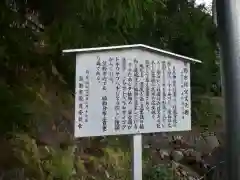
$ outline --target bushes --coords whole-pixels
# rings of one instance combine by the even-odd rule
[[[22,170],[23,179],[48,180],[52,180],[56,179],[61,180],[86,180],[94,179],[105,180],[124,180],[129,178],[131,169],[130,166],[130,154],[119,149],[114,149],[106,147],[102,149],[103,154],[100,158],[93,156],[90,154],[86,154],[81,151],[83,153],[77,154],[75,153],[76,147],[74,146],[69,146],[63,150],[64,149],[59,148],[55,148],[48,146],[40,146],[36,144],[36,140],[32,138],[26,134],[18,134],[11,139],[11,143],[14,149],[15,158],[21,162],[21,166],[17,168]],[[10,171],[5,173],[5,176],[10,176]]]
[[[167,165],[166,165],[161,164],[157,165],[151,168],[144,174],[144,178],[142,179],[147,180],[177,180],[179,179],[176,175],[173,169],[172,168],[167,166]]]
[[[75,146],[69,146],[63,150],[63,149],[49,146],[37,145],[36,140],[26,134],[17,134],[10,141],[13,148],[16,161],[20,161],[20,165],[14,169],[4,172],[2,177],[6,179],[33,180],[89,180],[131,180],[131,154],[128,150],[115,147],[111,145],[101,149],[102,153],[100,157],[90,153],[84,153],[84,147],[79,146],[79,149]],[[170,167],[163,165],[152,166],[151,159],[149,155],[144,154],[143,161],[144,180],[173,180],[174,172]]]

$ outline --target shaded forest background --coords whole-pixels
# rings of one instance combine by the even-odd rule
[[[73,125],[75,64],[73,57],[62,56],[61,49],[91,47],[140,43],[145,44],[191,57],[204,62],[192,66],[191,86],[192,90],[192,123],[199,129],[206,128],[210,129],[215,127],[216,120],[221,120],[221,108],[218,107],[219,103],[212,103],[212,99],[219,99],[221,93],[216,29],[207,8],[202,5],[196,6],[194,1],[182,0],[84,0],[1,0],[0,5],[0,94],[1,110],[0,131],[1,135],[0,158],[0,168],[4,178],[9,179],[48,179],[97,179],[127,179],[127,170],[123,170],[129,163],[129,145],[123,144],[124,140],[117,140],[112,137],[101,140],[97,138],[90,138],[79,141],[74,140],[71,133]]]

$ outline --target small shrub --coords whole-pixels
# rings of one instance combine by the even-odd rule
[[[144,180],[177,180],[177,178],[175,176],[174,172],[171,168],[166,165],[159,164],[161,165],[157,165],[149,169],[148,170],[144,175]]]

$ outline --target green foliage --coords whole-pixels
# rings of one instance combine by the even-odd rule
[[[131,156],[129,152],[125,152],[118,148],[118,149],[107,148],[103,149],[104,154],[99,158],[91,155],[84,159],[84,162],[80,155],[75,155],[74,151],[76,147],[72,146],[68,146],[65,150],[59,148],[55,148],[48,146],[38,146],[34,138],[32,138],[26,134],[17,134],[11,141],[12,146],[13,144],[15,157],[20,161],[24,170],[24,177],[26,178],[44,180],[52,180],[56,179],[63,180],[88,179],[88,178],[92,179],[113,180],[125,180],[129,179],[131,172]]]
[[[47,176],[54,177],[60,179],[66,180],[71,178],[73,174],[74,170],[74,162],[73,149],[74,148],[70,147],[66,150],[59,150],[49,149],[50,152],[49,153],[50,157],[49,157],[43,162],[45,171],[46,171],[50,174]]]
[[[130,176],[131,178],[131,154],[130,152],[126,152],[122,151],[119,147],[117,150],[113,150],[113,149],[109,147],[104,150],[104,155],[100,160],[100,162],[98,162],[99,168],[103,170],[101,171],[105,171],[105,179],[115,179],[113,180],[129,179]]]
[[[13,131],[26,130],[29,122],[29,115],[26,109],[25,102],[22,101],[21,96],[21,95],[25,94],[27,90],[24,88],[21,89],[21,91],[16,89],[18,88],[13,86],[12,87],[8,85],[0,80],[0,101],[3,106],[1,108],[0,129],[0,135],[4,135],[9,133]],[[31,93],[29,93],[28,96],[25,96],[25,101],[29,100],[31,97]]]
[[[41,147],[37,146],[36,141],[32,138],[25,134],[19,134],[12,139],[12,143],[15,148],[14,149],[15,155],[19,160],[22,164],[25,170],[25,176],[31,178],[42,180],[52,180],[56,178],[63,180],[67,180],[71,179],[74,173],[74,147],[69,147],[65,150],[60,149],[56,149],[49,147],[45,146]]]
[[[144,178],[144,180],[178,180],[179,178],[174,174],[174,170],[167,166],[168,165],[163,165],[162,164],[155,166],[149,169],[149,171],[145,173]]]
[[[210,98],[203,97],[199,97],[199,98],[194,99],[193,104],[194,105],[193,114],[194,119],[193,123],[196,123],[193,125],[197,125],[198,127],[207,128],[215,128],[213,127],[217,124],[215,122],[217,118],[217,115],[213,108],[214,104],[213,105]]]
[[[37,147],[36,142],[36,141],[27,135],[25,134],[18,134],[20,135],[16,135],[14,139],[12,139],[12,143],[14,147],[15,156],[19,159],[23,166],[26,171],[26,175],[30,177],[42,179],[44,178],[44,173],[41,164],[40,154]]]

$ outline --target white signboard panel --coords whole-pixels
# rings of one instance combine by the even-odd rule
[[[75,137],[98,136],[143,133],[178,131],[191,130],[191,110],[190,87],[190,63],[185,61],[162,54],[138,49],[127,49],[125,50],[117,50],[97,52],[90,52],[78,53],[76,56],[76,85],[75,118]]]

